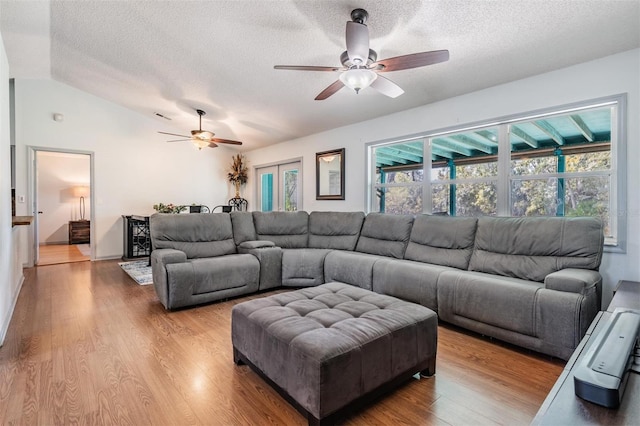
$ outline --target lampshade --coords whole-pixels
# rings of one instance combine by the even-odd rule
[[[89,194],[89,186],[80,185],[78,186],[73,187],[73,196],[76,197],[87,197]]]
[[[355,90],[357,94],[361,89],[368,87],[377,77],[377,74],[373,71],[366,68],[352,68],[342,73],[339,78],[346,86]]]

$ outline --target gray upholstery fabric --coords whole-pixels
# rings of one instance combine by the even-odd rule
[[[309,215],[309,237],[308,248],[321,248],[347,250],[354,250],[358,240],[365,216],[363,212],[311,212]]]
[[[252,255],[256,257],[260,265],[259,291],[282,286],[282,273],[281,269],[282,261],[282,249],[279,247],[275,247],[273,242],[265,241],[246,241],[238,246],[239,253]]]
[[[254,224],[258,240],[265,240],[272,241],[278,246],[282,248],[306,248],[308,245],[308,213],[303,211],[297,212],[253,212]]]
[[[215,214],[154,214],[150,219],[150,232],[154,250],[151,255],[151,262],[154,287],[162,304],[168,309],[175,309],[257,291],[259,282],[260,264],[255,256],[247,254],[237,254],[232,232],[231,218],[229,214],[219,213]]]
[[[411,302],[418,303],[437,312],[437,281],[439,276],[443,271],[454,270],[453,268],[410,261],[406,261],[386,258],[376,261],[373,266],[372,283],[372,290],[377,293],[384,294],[400,298]]]
[[[282,286],[304,287],[320,285],[324,283],[324,262],[326,255],[332,250],[324,249],[316,249],[311,248],[307,249],[283,249],[282,264]]]
[[[263,240],[259,240],[255,241],[246,241],[238,245],[238,249],[258,249],[262,248],[275,247],[275,243],[271,241]]]
[[[536,282],[476,272],[452,271],[445,271],[439,277],[437,286],[438,314],[441,320],[512,343],[564,359],[568,359],[586,331],[599,309],[599,301],[595,285],[585,289],[584,293],[551,290]]]
[[[469,270],[514,277],[533,281],[542,282],[548,274],[565,268],[598,269],[601,261],[604,238],[602,221],[594,218],[565,218],[543,217],[509,218],[481,217],[478,221],[474,251],[469,266]]]
[[[407,249],[403,258],[407,259],[427,263],[464,269],[468,268],[474,244],[477,222],[477,218],[454,217],[423,215],[415,217]]]
[[[535,303],[538,290],[544,287],[541,283],[481,273],[475,273],[463,271],[445,271],[440,275],[437,285],[438,310],[440,318],[448,322],[458,316],[467,318],[508,330],[535,337]]]
[[[234,211],[229,214],[232,222],[234,242],[237,246],[246,241],[253,241],[257,240],[257,237],[254,225],[253,216],[251,212],[242,212]]]
[[[243,294],[257,291],[260,265],[254,256],[243,254],[234,254],[225,256],[195,259],[186,262],[165,264],[167,297],[165,307],[169,309],[174,309],[221,299],[235,295]]]
[[[321,419],[345,406],[358,397],[386,383],[404,373],[418,371],[420,365],[428,364],[434,367],[437,347],[437,317],[433,311],[418,305],[343,284],[331,283],[320,286],[276,295],[237,304],[232,311],[232,345],[317,419]]]
[[[545,287],[549,289],[554,290],[585,294],[593,287],[601,295],[602,276],[596,271],[582,269],[568,268],[547,275],[544,280]]]
[[[356,251],[366,253],[402,259],[404,255],[411,231],[413,220],[413,216],[403,215],[395,215],[376,213],[371,213],[366,216],[356,248]]]
[[[160,249],[152,251],[150,258],[152,269],[152,274],[153,284],[158,297],[165,308],[169,308],[169,289],[166,269],[166,265],[174,263],[179,263],[186,262],[187,258],[184,252],[172,249]]]
[[[157,214],[150,216],[150,234],[154,249],[175,249],[184,252],[189,259],[219,256],[236,253],[236,246],[234,242],[230,216],[224,213],[204,214]]]
[[[376,262],[385,258],[380,256],[346,251],[332,251],[326,255],[324,265],[324,272],[325,282],[330,282],[335,281],[352,285],[371,290],[373,285],[373,267]]]

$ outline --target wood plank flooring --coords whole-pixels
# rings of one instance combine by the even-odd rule
[[[50,265],[64,263],[87,261],[90,260],[90,256],[84,254],[78,249],[77,245],[61,244],[57,244],[53,245],[39,245],[39,253],[38,266]]]
[[[233,365],[230,336],[230,310],[236,304],[262,294],[175,312],[166,312],[158,301],[152,286],[139,286],[120,269],[115,260],[42,266],[25,270],[25,280],[4,345],[0,350],[0,425],[28,424],[215,425],[302,425],[306,420],[247,367]],[[399,424],[428,425],[529,424],[562,370],[564,362],[484,338],[450,326],[441,325],[439,329],[437,372],[432,378],[413,380],[344,421],[350,425]]]

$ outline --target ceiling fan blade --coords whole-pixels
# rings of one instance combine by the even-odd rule
[[[409,69],[419,67],[425,66],[447,61],[449,58],[449,50],[439,50],[435,51],[423,52],[405,55],[386,59],[377,61],[378,64],[385,66],[377,71],[381,72],[385,72]]]
[[[390,80],[382,76],[378,75],[378,77],[372,82],[370,86],[381,93],[391,98],[395,98],[403,94],[405,91],[396,84]]]
[[[211,138],[211,141],[217,143],[229,144],[236,145],[242,145],[243,143],[239,141],[230,140],[226,139],[215,138]]]
[[[208,145],[208,147],[212,148],[216,148],[219,146],[216,143],[212,142],[211,141]]]
[[[168,135],[182,137],[186,138],[190,138],[190,136],[177,134],[172,133],[164,132],[159,131],[158,133]]]
[[[273,69],[282,70],[286,70],[309,71],[333,71],[331,72],[339,71],[343,68],[339,67],[319,66],[296,66],[280,65],[276,65]]]
[[[353,65],[365,65],[367,62],[369,54],[369,37],[368,28],[366,25],[351,21],[348,21],[346,28],[346,44],[348,57]]]
[[[180,139],[178,140],[173,140],[165,141],[169,143],[172,142],[176,142],[189,141],[193,139]]]
[[[343,87],[344,87],[344,84],[341,80],[337,80],[325,89],[319,94],[316,96],[315,100],[322,100],[326,99],[334,94]]]

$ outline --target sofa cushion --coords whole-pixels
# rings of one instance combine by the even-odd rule
[[[483,217],[478,219],[474,250],[469,265],[469,270],[514,277],[540,282],[549,274],[565,268],[577,268],[597,270],[601,261],[604,241],[603,224],[599,219],[587,218],[524,217],[520,218],[494,217]]]
[[[332,250],[326,249],[316,249],[311,248],[307,249],[282,249],[282,286],[304,287],[320,285],[324,283],[324,263],[326,255]]]
[[[433,310],[437,312],[437,283],[439,275],[446,270],[455,270],[449,267],[422,263],[411,261],[387,258],[382,258],[374,263],[373,267],[372,290],[378,293],[397,297],[407,301],[414,302]]]
[[[413,222],[413,216],[405,215],[396,215],[377,213],[371,213],[366,216],[356,248],[357,252],[366,253],[390,257],[403,258],[410,235]]]
[[[466,271],[451,270],[442,272],[438,277],[437,288],[438,316],[445,321],[460,325],[458,317],[475,321],[503,329],[513,331],[530,336],[535,336],[536,330],[536,304],[537,292],[545,287],[541,284],[520,279]]]
[[[236,246],[234,241],[230,216],[224,213],[204,214],[164,214],[158,213],[150,216],[150,234],[154,249],[175,249],[184,252],[189,259],[219,256],[236,253]]]
[[[272,241],[278,246],[282,248],[306,248],[308,244],[308,213],[303,211],[296,212],[252,212],[253,216],[255,229],[258,240],[265,240]]]
[[[246,241],[253,241],[257,240],[252,212],[243,212],[235,211],[230,213],[232,223],[234,240],[237,246]]]
[[[373,267],[376,262],[387,258],[381,256],[347,251],[334,250],[329,252],[325,257],[324,268],[324,276],[325,282],[329,282],[336,281],[360,287],[368,290],[372,290],[373,280]]]
[[[363,212],[312,212],[309,216],[309,248],[335,249],[348,250],[352,251],[355,249],[365,216]]]
[[[473,249],[477,223],[477,218],[453,217],[425,215],[420,215],[415,218],[406,252],[404,258],[410,260],[437,265],[448,266],[467,270]]]

